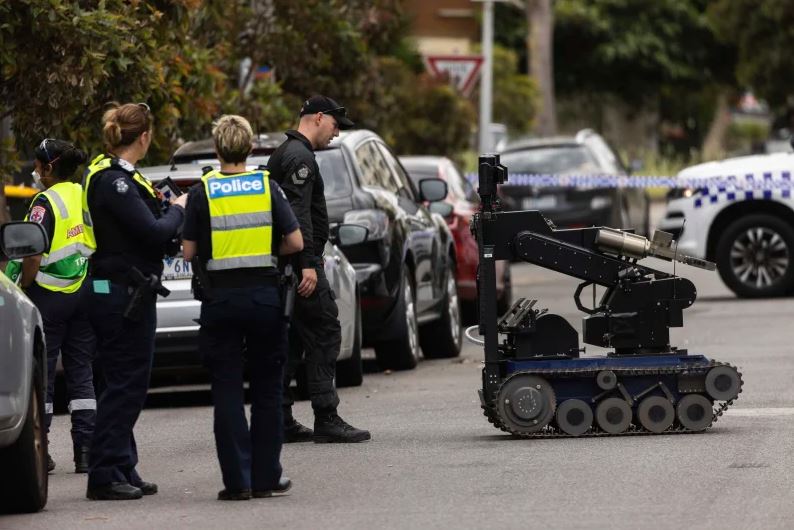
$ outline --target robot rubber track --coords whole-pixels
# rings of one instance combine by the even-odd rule
[[[662,368],[625,368],[613,367],[609,370],[617,376],[618,381],[640,376],[645,377],[704,377],[711,368],[722,366],[735,370],[738,377],[738,390],[735,397],[725,400],[715,400],[702,391],[682,394],[702,396],[711,402],[710,421],[694,429],[684,426],[678,417],[670,422],[670,426],[658,432],[651,431],[642,426],[637,417],[637,404],[642,400],[629,396],[633,403],[627,403],[631,410],[631,423],[621,432],[608,432],[599,426],[597,419],[592,419],[584,432],[575,434],[566,433],[560,428],[556,416],[545,425],[535,432],[527,432],[520,426],[512,422],[510,418],[500,416],[495,400],[482,404],[483,413],[492,425],[518,438],[560,438],[671,434],[692,434],[707,431],[733,403],[742,390],[743,382],[740,372],[730,364],[713,361],[695,366],[681,365]],[[601,370],[571,368],[567,369],[538,369],[515,372],[503,382],[497,396],[502,394],[501,390],[513,379],[523,376],[536,376],[552,382],[575,379],[595,379]],[[626,400],[616,388],[613,393],[604,393],[602,400],[611,397]],[[671,405],[675,406],[679,400],[671,399]],[[591,399],[589,405],[598,405]]]

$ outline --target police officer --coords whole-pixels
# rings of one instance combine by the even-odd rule
[[[200,319],[199,348],[204,362],[211,374],[216,447],[225,488],[217,494],[219,500],[243,500],[285,492],[292,486],[290,480],[283,476],[279,460],[282,443],[282,380],[287,348],[287,317],[283,314],[276,257],[300,251],[303,245],[298,223],[282,190],[263,170],[247,171],[245,162],[252,149],[253,132],[248,121],[241,116],[224,115],[213,125],[213,136],[216,152],[221,164],[220,171],[210,170],[203,175],[201,184],[192,188],[184,229],[184,258],[198,257],[199,278],[203,281],[198,295],[202,302]],[[244,412],[243,389],[243,352],[248,362],[251,394],[251,425],[249,430]]]
[[[181,227],[187,195],[180,196],[163,212],[158,194],[149,181],[135,169],[135,164],[146,155],[152,136],[152,118],[148,105],[128,103],[108,110],[103,117],[103,135],[108,154],[95,157],[84,176],[83,208],[87,234],[96,240],[96,253],[92,256],[91,307],[90,318],[97,336],[97,356],[103,377],[104,389],[99,398],[95,430],[91,446],[87,498],[95,500],[126,500],[157,493],[157,485],[143,480],[135,470],[138,460],[133,428],[142,409],[147,393],[153,356],[156,321],[156,290],[162,270],[164,254]]]
[[[287,140],[277,148],[269,160],[268,167],[272,178],[278,182],[285,192],[299,221],[303,237],[303,250],[294,260],[300,279],[290,335],[290,354],[284,379],[285,403],[284,422],[285,442],[313,441],[318,442],[358,442],[370,439],[370,432],[352,427],[336,414],[339,400],[334,383],[336,361],[341,345],[341,330],[334,296],[324,272],[322,252],[329,235],[329,228],[323,182],[313,151],[327,146],[340,130],[352,127],[353,123],[346,116],[346,109],[327,96],[316,95],[305,101],[300,111],[299,129],[286,131]],[[305,351],[308,386],[315,417],[314,431],[298,423],[292,415],[293,399],[289,391],[289,386]]]
[[[49,248],[43,254],[25,258],[20,265],[13,261],[6,272],[15,280],[13,269],[21,268],[20,284],[37,307],[42,317],[46,342],[48,383],[45,407],[45,421],[48,433],[52,422],[54,385],[58,354],[62,356],[72,428],[71,432],[74,452],[75,473],[88,472],[88,448],[93,434],[96,411],[92,366],[95,348],[95,338],[88,319],[87,307],[88,295],[86,279],[88,271],[88,257],[93,253],[93,245],[86,239],[82,216],[82,186],[70,181],[78,166],[86,162],[86,154],[68,142],[47,138],[42,141],[34,151],[34,181],[47,190],[35,195],[25,219],[41,224],[48,234]],[[48,470],[52,471],[56,466],[48,453]]]

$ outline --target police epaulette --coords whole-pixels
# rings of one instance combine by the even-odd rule
[[[209,166],[209,165],[201,168],[202,170],[202,175],[205,175],[214,170],[213,166]]]
[[[267,165],[263,164],[260,164],[257,168],[257,170],[266,170],[268,169]]]
[[[112,165],[130,174],[131,175],[135,174],[136,170],[134,165],[123,159],[119,158],[113,158],[111,162]]]

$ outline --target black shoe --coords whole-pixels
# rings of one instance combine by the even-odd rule
[[[254,490],[251,495],[255,498],[267,498],[276,495],[284,494],[291,489],[292,483],[290,479],[283,476],[279,481],[277,486],[270,490],[258,491]]]
[[[229,490],[225,489],[218,492],[218,500],[231,501],[250,500],[252,495],[251,490],[247,489],[243,490]]]
[[[47,467],[48,473],[52,472],[55,469],[56,465],[54,461],[48,452],[47,457]]]
[[[106,485],[87,489],[86,498],[93,500],[129,500],[140,499],[143,495],[141,489],[126,482],[113,482]]]
[[[312,441],[313,431],[307,427],[299,423],[293,418],[285,421],[284,428],[284,443],[288,443],[307,442]]]
[[[158,488],[157,484],[144,481],[142,481],[134,486],[138,488],[142,491],[143,495],[153,495],[158,493]]]
[[[86,446],[74,446],[74,453],[75,473],[87,473],[89,469],[89,456],[90,448]]]
[[[318,416],[315,420],[315,424],[313,440],[316,443],[353,443],[365,441],[371,439],[370,432],[352,427],[336,414],[332,414],[327,416]]]

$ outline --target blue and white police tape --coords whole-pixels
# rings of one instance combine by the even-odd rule
[[[792,186],[791,171],[777,171],[754,174],[726,175],[695,177],[641,176],[587,174],[509,174],[508,181],[502,186],[557,187],[572,187],[585,189],[600,188],[676,188],[699,190],[716,190],[720,192],[751,190],[790,190]],[[478,180],[477,174],[467,174],[467,179],[476,187]]]

